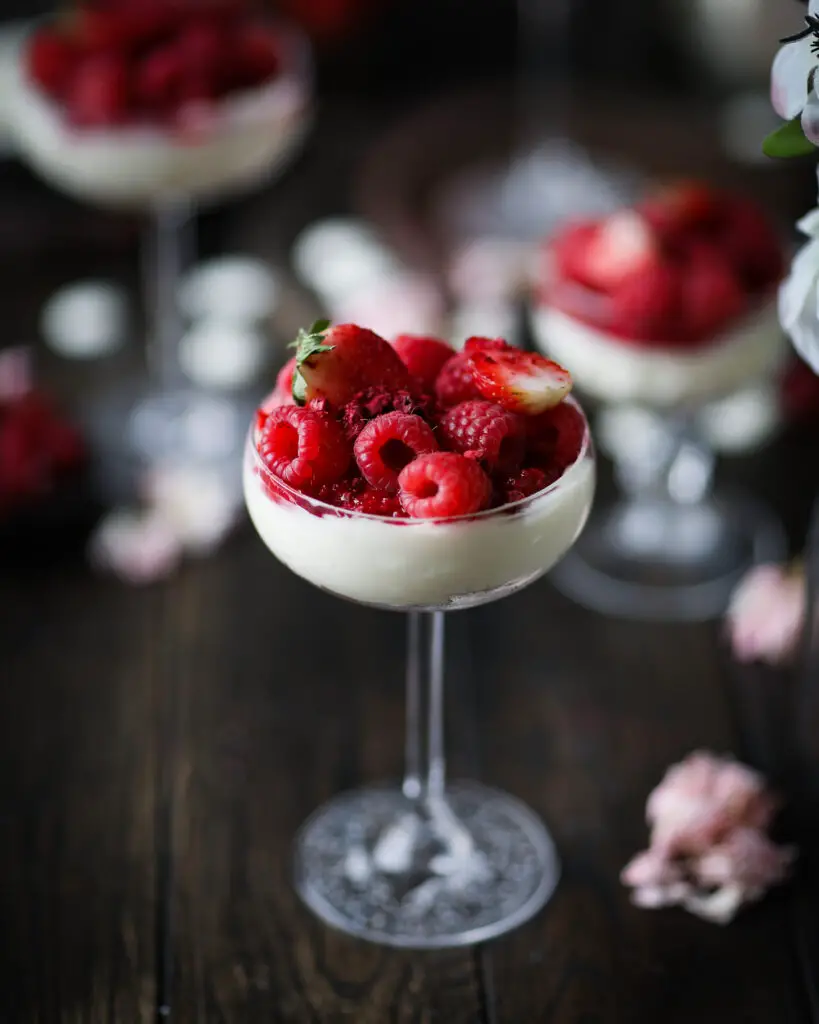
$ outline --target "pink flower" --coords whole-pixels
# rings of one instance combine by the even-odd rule
[[[0,402],[11,402],[28,394],[32,389],[32,375],[31,354],[29,349],[24,347],[13,347],[0,352]]]
[[[806,589],[804,571],[798,566],[761,565],[750,571],[735,591],[726,618],[728,633],[735,657],[742,662],[763,661],[775,666],[787,663],[793,656],[803,628],[806,612]]]
[[[767,792],[762,779],[757,773],[742,765],[704,752],[696,752],[668,770],[663,780],[649,796],[646,809],[646,821],[652,826],[651,846],[669,855],[696,854],[706,850],[734,828],[739,826],[766,827],[775,809],[775,802]]]
[[[102,521],[91,540],[89,554],[91,562],[98,568],[112,573],[128,583],[136,585],[148,584],[171,575],[178,565],[183,553],[182,544],[163,519],[154,512],[139,513],[126,510],[116,510]]]
[[[652,828],[649,848],[633,858],[621,873],[621,882],[632,889],[632,902],[641,907],[653,909],[677,905],[711,922],[728,923],[745,903],[759,899],[769,887],[786,879],[796,851],[775,846],[763,831],[769,825],[777,803],[758,774],[743,765],[699,751],[669,769],[660,785],[650,794],[645,815]]]

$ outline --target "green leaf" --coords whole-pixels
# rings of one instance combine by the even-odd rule
[[[306,401],[306,391],[307,385],[305,379],[297,369],[293,374],[292,379],[292,396],[297,406],[304,406]]]
[[[330,320],[322,319],[314,322],[308,330],[300,329],[295,340],[289,347],[296,349],[296,355],[297,365],[292,377],[292,395],[297,405],[304,405],[307,397],[307,381],[299,369],[303,365],[313,356],[333,350],[334,346],[324,344],[324,335],[330,325]]]
[[[781,159],[785,159],[812,154],[816,154],[816,146],[805,136],[802,126],[801,119],[797,117],[783,125],[768,136],[763,143],[763,152],[769,157]]]

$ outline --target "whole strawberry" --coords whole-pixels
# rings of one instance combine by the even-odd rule
[[[394,391],[411,391],[413,387],[412,377],[394,348],[384,339],[372,331],[353,324],[343,324],[331,327],[328,320],[315,322],[308,331],[300,331],[295,343],[296,351],[296,368],[293,375],[293,396],[297,404],[302,405],[313,399],[327,399],[335,408],[341,408],[366,389],[379,387]]]

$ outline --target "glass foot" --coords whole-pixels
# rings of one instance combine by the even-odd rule
[[[459,947],[489,940],[514,929],[537,913],[551,896],[559,879],[559,863],[552,839],[536,815],[512,797],[478,784],[466,783],[447,788],[447,803],[429,818],[416,812],[414,804],[398,789],[374,788],[343,794],[318,810],[304,825],[296,841],[295,870],[297,890],[308,907],[327,924],[350,935],[388,946],[418,949]]]
[[[700,621],[720,616],[725,611],[732,592],[744,573],[755,564],[784,559],[787,545],[780,524],[766,508],[745,495],[732,495],[693,505],[679,505],[658,501],[622,502],[594,514],[577,544],[550,575],[556,587],[578,603],[601,612],[627,618],[660,621]]]

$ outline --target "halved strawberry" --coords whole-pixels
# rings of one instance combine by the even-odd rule
[[[408,370],[390,343],[372,331],[353,324],[344,324],[331,327],[328,320],[315,322],[308,331],[300,331],[295,343],[297,364],[293,377],[293,397],[300,406],[313,399],[324,398],[340,408],[367,388],[381,387],[391,391],[413,391],[413,380]]]
[[[587,279],[587,256],[590,246],[596,239],[599,232],[598,223],[589,221],[566,224],[545,246],[543,252],[543,279],[547,289],[554,285],[556,281],[569,280],[590,288],[592,282]]]
[[[478,339],[474,339],[475,343],[467,358],[475,385],[483,396],[510,411],[527,415],[536,415],[559,404],[571,392],[572,382],[570,374],[558,364],[540,355],[523,351],[504,343],[502,349],[495,340],[487,347],[479,348]]]
[[[597,289],[608,292],[613,291],[625,280],[656,264],[661,255],[657,240],[648,222],[635,210],[624,210],[613,215],[601,223],[588,241],[585,255],[578,272],[584,282]]]

